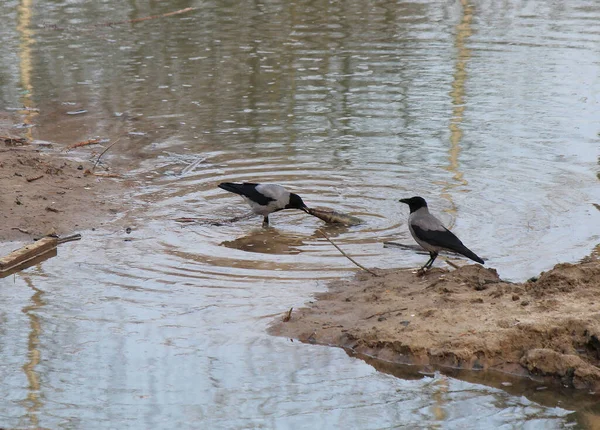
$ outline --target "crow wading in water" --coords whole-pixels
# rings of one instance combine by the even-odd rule
[[[297,194],[291,193],[281,186],[274,184],[238,183],[232,183],[227,182],[217,185],[222,189],[242,196],[249,205],[254,213],[263,216],[263,227],[269,226],[269,221],[268,217],[271,213],[286,209],[298,209],[307,212],[308,208]]]

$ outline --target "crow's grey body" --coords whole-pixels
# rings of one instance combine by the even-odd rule
[[[408,224],[410,233],[418,244],[430,253],[430,259],[422,269],[431,267],[439,252],[444,249],[456,252],[465,256],[470,259],[479,263],[484,264],[483,260],[465,246],[458,237],[448,230],[437,218],[430,214],[425,200],[420,197],[414,197],[409,199],[401,199],[400,201],[409,205],[411,211]]]
[[[286,209],[298,209],[306,211],[307,207],[302,200],[297,194],[291,193],[281,186],[276,184],[236,183],[222,183],[218,186],[225,190],[242,196],[250,206],[253,212],[264,217],[264,224],[268,224],[268,215],[274,212]]]

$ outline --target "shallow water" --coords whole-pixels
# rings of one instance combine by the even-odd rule
[[[588,254],[599,241],[598,133],[600,113],[600,31],[593,25],[600,17],[600,6],[593,1],[428,2],[279,2],[259,3],[175,1],[143,5],[133,2],[54,2],[42,5],[23,0],[2,2],[0,11],[10,24],[0,28],[6,54],[0,59],[1,101],[5,107],[30,106],[41,110],[24,116],[33,138],[66,145],[94,137],[122,139],[110,152],[109,164],[140,181],[121,217],[134,230],[129,236],[119,227],[84,233],[84,241],[61,246],[58,257],[1,282],[0,369],[1,427],[128,428],[433,428],[553,428],[593,426],[597,407],[591,399],[566,405],[559,393],[543,398],[531,395],[531,387],[507,391],[436,374],[419,379],[393,377],[338,349],[300,344],[264,334],[274,315],[301,305],[326,286],[324,281],[349,275],[356,268],[318,234],[321,228],[352,257],[369,267],[409,267],[424,263],[426,256],[381,246],[387,240],[411,243],[405,224],[407,209],[396,200],[417,194],[473,249],[505,278],[522,280],[564,261],[574,261]],[[365,219],[365,224],[349,228],[329,226],[300,212],[287,211],[271,216],[272,227],[264,230],[256,217],[218,226],[211,223],[247,213],[243,200],[215,187],[222,181],[278,182],[299,193],[309,205],[330,207]],[[94,26],[98,24],[158,15],[191,6],[187,13],[135,23]],[[197,216],[206,222],[183,226],[173,219]],[[75,155],[87,159],[92,149],[80,149]],[[67,115],[82,108],[87,114]]]

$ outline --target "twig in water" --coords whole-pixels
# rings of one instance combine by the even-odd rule
[[[397,247],[402,249],[413,250],[420,254],[429,254],[426,252],[419,246],[415,245],[408,245],[395,242],[387,241],[383,243],[385,247],[391,246],[393,247]],[[460,267],[446,258],[439,257],[444,261],[450,266],[456,269],[460,268]],[[453,256],[460,256],[460,254],[454,252],[449,250],[443,250],[440,254],[447,254]]]
[[[182,169],[181,174],[181,175],[185,175],[194,170],[199,165],[205,161],[207,157],[199,157],[193,162],[188,165],[184,168]]]
[[[283,318],[282,320],[283,322],[287,322],[290,321],[293,308],[292,306],[290,309]]]
[[[391,246],[409,250],[413,250],[418,252],[420,253],[424,253],[424,249],[417,245],[411,245],[390,241],[384,241],[383,244],[386,248]]]
[[[349,256],[337,245],[321,230],[317,230],[320,234],[338,250],[344,256],[348,259],[354,264],[358,267],[376,277],[380,275],[378,275],[372,271],[366,268],[357,262]]]
[[[214,219],[212,220],[203,218],[187,217],[183,217],[174,219],[172,220],[179,223],[190,224],[195,223],[202,224],[206,224],[216,226],[221,226],[225,224],[233,223],[238,221],[247,219],[256,215],[252,213],[246,214],[226,219]]]
[[[181,217],[179,218],[173,219],[173,221],[181,223],[190,223],[199,222],[200,218],[185,217]]]
[[[426,255],[430,254],[418,245],[406,244],[390,241],[384,241],[383,244],[384,248],[393,247],[398,248],[415,251],[417,253]],[[457,253],[449,250],[441,250],[439,255],[461,256]]]
[[[105,149],[104,150],[98,157],[92,169],[93,170],[95,169],[102,156],[113,146],[122,139],[119,137]]]

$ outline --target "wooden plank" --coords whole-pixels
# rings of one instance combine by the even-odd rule
[[[0,271],[0,279],[6,277],[30,267],[38,264],[52,257],[56,256],[58,252],[56,247],[50,250],[31,259],[10,268],[4,271]]]
[[[6,256],[0,259],[0,272],[6,271],[16,266],[26,262],[57,247],[58,243],[58,239],[53,237],[45,237],[31,244],[25,246],[12,252]]]

